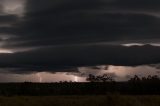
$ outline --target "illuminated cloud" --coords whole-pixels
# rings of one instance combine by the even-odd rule
[[[2,8],[3,15],[4,14],[15,14],[19,16],[23,16],[23,15],[25,12],[25,4],[26,0],[0,0]]]

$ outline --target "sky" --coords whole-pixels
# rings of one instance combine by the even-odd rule
[[[85,81],[86,76],[89,74],[97,75],[107,73],[114,75],[116,80],[121,81],[126,80],[136,74],[143,76],[159,74],[160,62],[160,6],[160,0],[84,0],[0,0],[0,77],[0,82],[22,82],[26,81],[41,82],[54,82],[63,80],[72,81]]]

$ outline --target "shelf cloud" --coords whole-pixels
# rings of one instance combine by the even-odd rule
[[[81,66],[89,66],[106,64],[128,66],[134,66],[148,64],[158,64],[160,61],[160,47],[149,45],[160,41],[160,1],[158,0],[110,0],[41,0],[0,0],[0,48],[13,51],[13,53],[0,53],[0,67],[5,68],[13,68],[25,70],[36,70],[40,71],[45,70],[50,70],[54,73],[54,70],[64,69],[66,70]],[[149,40],[148,45],[125,47],[117,43],[118,42],[136,43],[137,40],[139,44]],[[12,8],[15,11],[11,11]]]

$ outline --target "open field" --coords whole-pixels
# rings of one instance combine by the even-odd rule
[[[100,96],[22,96],[4,97],[0,96],[0,106],[160,106],[160,96],[134,96],[116,95],[106,95],[102,96],[98,95]]]

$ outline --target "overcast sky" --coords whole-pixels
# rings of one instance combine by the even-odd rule
[[[30,74],[42,72],[48,72],[52,73],[59,72],[80,72],[79,67],[85,67],[87,68],[91,66],[109,65],[126,67],[133,67],[146,66],[151,68],[155,67],[158,70],[155,64],[160,64],[160,6],[160,0],[0,0],[0,68],[4,71],[12,73],[23,73]]]

